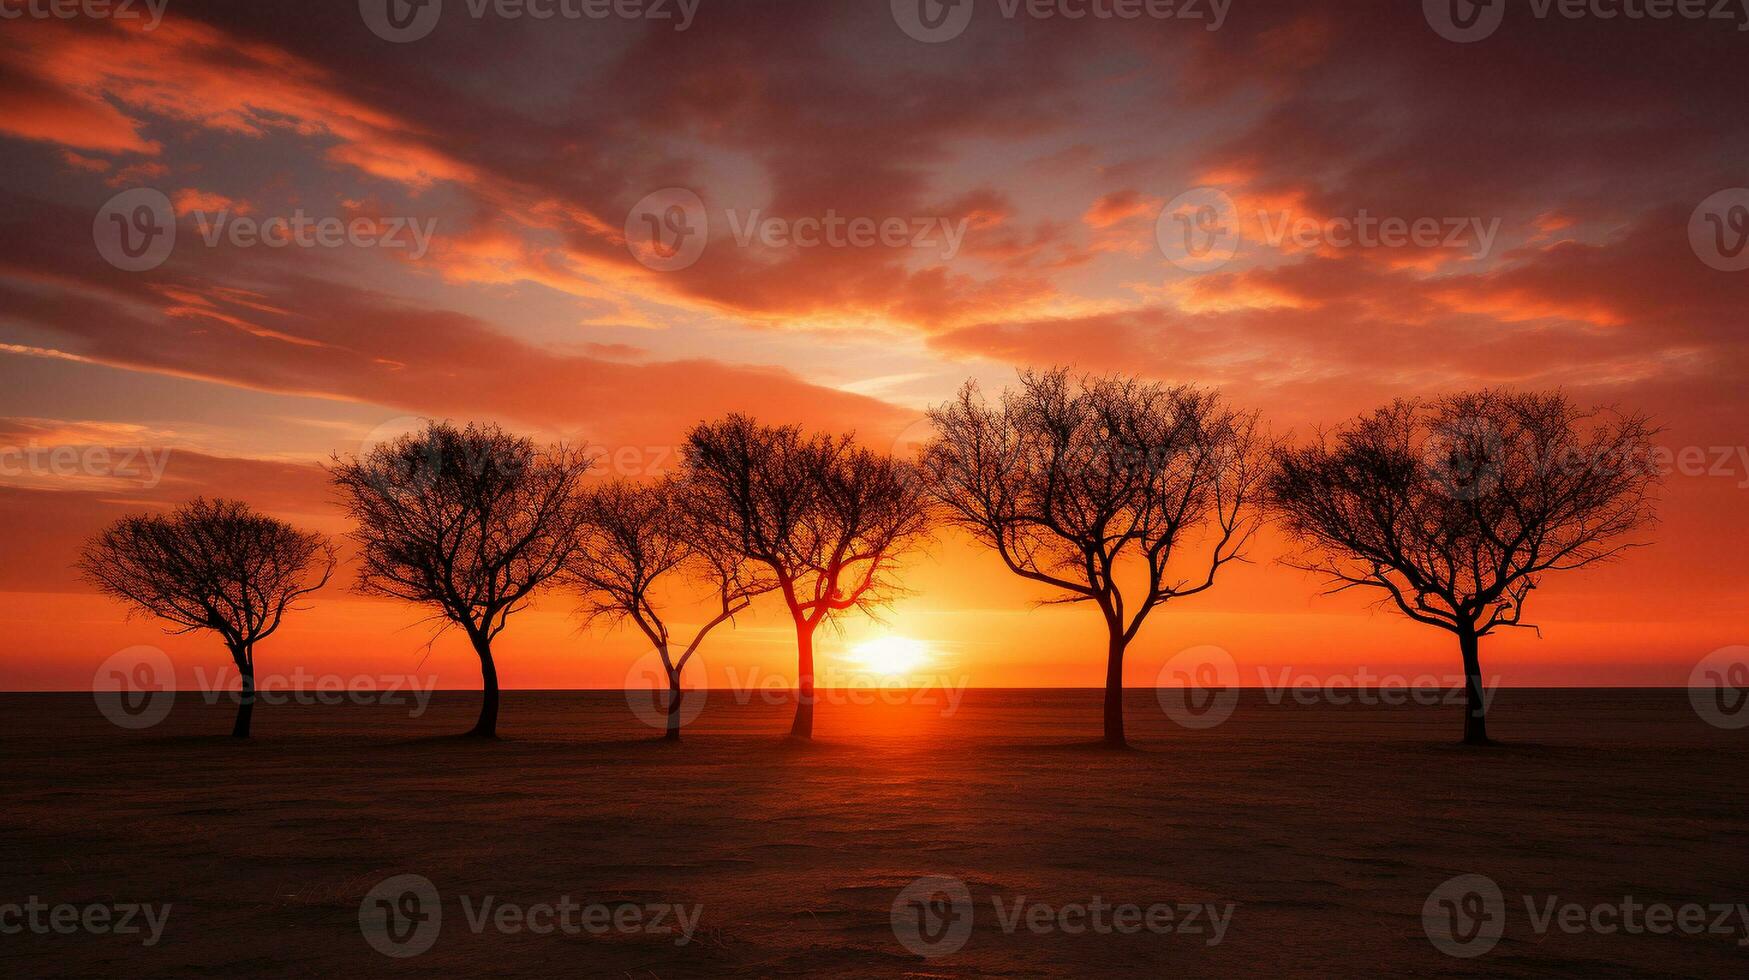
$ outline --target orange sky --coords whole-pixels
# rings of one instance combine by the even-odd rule
[[[1744,636],[1748,273],[1711,265],[1690,235],[1703,201],[1749,183],[1749,120],[1734,87],[1742,36],[1709,23],[1510,23],[1484,42],[1454,45],[1431,31],[1416,3],[1238,3],[1218,31],[1177,21],[1013,23],[982,7],[960,38],[926,45],[904,33],[886,2],[706,4],[690,27],[618,20],[550,24],[448,15],[427,38],[392,44],[370,33],[353,5],[175,3],[161,24],[23,19],[0,24],[0,452],[0,689],[84,688],[103,657],[140,642],[171,651],[185,682],[226,662],[213,640],[170,636],[87,592],[69,569],[79,542],[117,514],[220,493],[332,534],[346,530],[316,465],[430,417],[492,420],[548,438],[587,439],[622,476],[665,470],[687,425],[731,410],[838,430],[905,452],[919,439],[921,410],[972,377],[997,389],[1020,367],[1065,364],[1217,386],[1288,438],[1402,395],[1489,385],[1553,388],[1654,413],[1674,462],[1651,545],[1616,565],[1548,580],[1527,616],[1544,627],[1489,639],[1484,664],[1509,684],[1683,684],[1697,659]],[[1316,675],[1453,673],[1456,651],[1444,635],[1336,596],[1275,563],[1281,542],[1267,533],[1213,591],[1158,611],[1130,655],[1130,683],[1148,685],[1174,651],[1211,643],[1232,651],[1251,685],[1290,669]],[[846,678],[854,644],[887,632],[925,641],[931,654],[914,680],[981,686],[1098,685],[1105,643],[1090,611],[1031,606],[1041,596],[966,542],[946,537],[908,565],[913,596],[823,648],[824,675]],[[472,654],[451,636],[432,646],[415,610],[351,595],[339,582],[260,650],[262,669],[351,675],[435,674],[446,687],[478,683]],[[642,648],[631,634],[580,633],[564,596],[549,596],[503,634],[500,672],[508,687],[618,687]],[[177,242],[160,266],[132,272],[106,261],[95,240],[114,194],[152,188],[174,207]],[[1188,270],[1156,233],[1162,209],[1199,186],[1219,189],[1237,215],[1230,260]],[[639,201],[671,187],[697,194],[710,228],[697,261],[669,272],[639,262]],[[706,649],[713,684],[794,670],[788,620],[767,603]],[[421,251],[356,244],[273,247],[202,235],[222,219],[326,218],[412,245],[412,226],[433,229]],[[739,234],[760,217],[797,229],[832,215],[941,233],[843,246]],[[1364,215],[1437,225],[1440,240],[1419,245],[1351,241],[1316,229]]]

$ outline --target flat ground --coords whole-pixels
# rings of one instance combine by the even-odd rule
[[[1495,748],[1461,748],[1458,708],[1273,705],[1249,691],[1233,719],[1210,731],[1186,731],[1165,718],[1151,691],[1133,692],[1129,711],[1136,750],[1118,754],[1081,745],[1097,728],[1096,692],[975,692],[948,718],[938,704],[821,704],[815,745],[786,744],[788,707],[714,697],[682,745],[655,743],[616,694],[508,693],[498,742],[461,741],[476,701],[444,692],[421,718],[388,706],[261,706],[252,743],[228,740],[230,707],[181,698],[166,722],[140,733],[111,727],[86,695],[0,696],[0,783],[7,799],[0,843],[0,903],[170,903],[160,943],[146,948],[139,936],[0,934],[7,976],[915,976],[1266,975],[1745,976],[1745,924],[1732,915],[1730,935],[1540,933],[1525,904],[1749,903],[1749,731],[1725,732],[1701,723],[1682,692],[1502,691],[1494,707]],[[467,915],[489,895],[496,904],[702,905],[690,944],[670,935],[473,930]],[[995,906],[1089,904],[1233,907],[1220,943],[1202,934],[1006,931]],[[1440,953],[1423,932],[1423,906],[1437,885],[1466,872],[1495,880],[1505,897],[1504,938],[1480,960]],[[442,925],[428,951],[402,960],[379,954],[362,937],[359,906],[377,882],[400,873],[426,876],[441,896]],[[958,951],[932,960],[912,954],[896,939],[891,910],[901,889],[925,874],[960,878],[973,900],[973,930]]]

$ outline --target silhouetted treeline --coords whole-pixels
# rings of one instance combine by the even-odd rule
[[[647,639],[667,673],[667,739],[679,738],[683,670],[708,636],[768,592],[779,598],[797,630],[796,712],[790,735],[811,738],[815,703],[814,639],[823,624],[885,605],[902,592],[898,571],[937,527],[956,527],[987,548],[1008,570],[1048,591],[1042,602],[1091,604],[1105,627],[1104,741],[1124,745],[1123,656],[1155,609],[1215,588],[1225,567],[1243,560],[1259,528],[1273,519],[1300,548],[1286,563],[1325,576],[1334,591],[1364,589],[1407,617],[1456,634],[1468,689],[1465,741],[1486,742],[1479,640],[1499,628],[1526,627],[1525,602],[1548,575],[1619,557],[1652,520],[1652,424],[1642,415],[1579,408],[1562,393],[1476,392],[1397,402],[1300,443],[1272,441],[1258,418],[1210,389],[1056,370],[1024,373],[992,402],[972,384],[928,414],[936,432],[914,462],[873,450],[846,434],[812,433],[736,415],[697,425],[685,437],[678,473],[647,482],[587,480],[595,461],[586,446],[542,445],[493,425],[437,422],[329,467],[360,552],[356,590],[427,607],[437,622],[463,630],[480,660],[484,700],[472,736],[494,736],[500,697],[492,642],[541,591],[569,592],[587,619],[632,624]],[[217,632],[244,677],[235,735],[248,736],[256,645],[334,571],[333,544],[230,501],[197,500],[167,515],[127,517],[88,543],[79,565],[96,588],[183,631]],[[673,596],[672,583],[689,587],[713,612],[689,639],[675,639],[657,593]]]

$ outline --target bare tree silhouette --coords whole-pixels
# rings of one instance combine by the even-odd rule
[[[434,420],[422,430],[379,445],[360,458],[335,458],[330,474],[356,527],[351,536],[362,546],[358,591],[435,607],[434,619],[463,628],[480,660],[484,692],[481,714],[471,736],[495,737],[500,690],[491,646],[512,614],[524,608],[534,593],[556,575],[578,545],[581,479],[594,462],[580,450],[561,445],[544,448],[494,425],[471,423],[465,429]]]
[[[720,534],[700,533],[686,503],[686,487],[672,476],[649,484],[616,480],[590,491],[584,499],[583,543],[566,564],[560,578],[580,591],[588,620],[629,621],[635,624],[659,655],[668,680],[665,739],[680,739],[683,670],[711,631],[748,607],[752,597],[775,587],[773,582],[755,577],[744,558]],[[717,603],[713,618],[701,625],[675,657],[673,637],[654,593],[674,587],[681,578],[708,583]]]
[[[1115,747],[1126,745],[1123,711],[1123,663],[1126,649],[1156,606],[1212,588],[1220,568],[1239,559],[1258,524],[1255,502],[1262,474],[1256,415],[1229,409],[1216,394],[1187,386],[1168,387],[1125,377],[1073,377],[1065,370],[1020,373],[1018,385],[992,406],[969,381],[955,399],[929,412],[937,433],[921,455],[931,491],[947,512],[949,521],[996,551],[1011,572],[1064,593],[1050,603],[1094,603],[1108,632],[1103,739]]]
[[[927,532],[927,505],[915,471],[890,457],[856,446],[850,436],[804,435],[799,427],[770,427],[738,414],[693,428],[683,450],[685,480],[694,504],[695,524],[702,532],[724,535],[720,547],[769,569],[794,621],[798,643],[797,708],[791,735],[811,739],[815,700],[814,637],[820,625],[857,608],[868,614],[900,591],[892,576],[897,561],[921,542]]]
[[[255,696],[255,644],[273,634],[298,599],[325,586],[336,565],[334,546],[325,535],[299,530],[282,521],[252,511],[246,504],[233,500],[197,498],[166,514],[127,516],[88,541],[77,564],[85,579],[101,592],[172,624],[174,634],[210,630],[222,637],[240,674],[240,696],[232,736],[249,737]]]
[[[1615,557],[1637,544],[1622,539],[1652,522],[1652,440],[1656,433],[1645,415],[1579,409],[1562,393],[1515,393],[1494,390],[1422,400],[1399,400],[1300,447],[1279,449],[1266,484],[1271,506],[1306,551],[1287,563],[1328,577],[1332,593],[1354,589],[1373,590],[1409,618],[1456,634],[1464,663],[1467,695],[1464,742],[1486,744],[1486,698],[1479,662],[1479,640],[1499,627],[1535,627],[1523,621],[1526,600],[1547,573],[1576,569]]]

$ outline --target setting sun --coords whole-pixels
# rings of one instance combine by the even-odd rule
[[[851,650],[851,659],[855,665],[874,673],[886,676],[904,675],[929,659],[929,646],[923,641],[903,636],[889,635],[872,639],[859,644]]]

